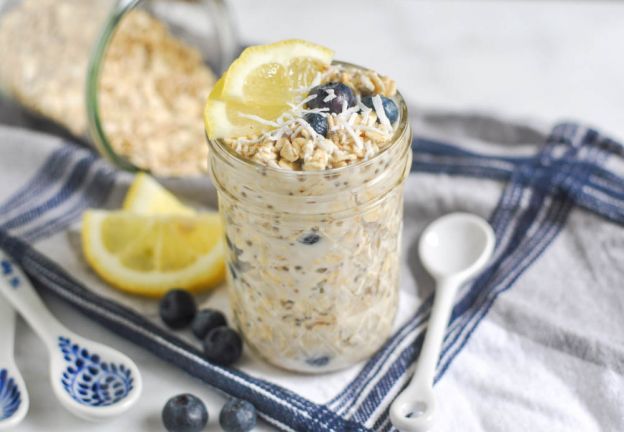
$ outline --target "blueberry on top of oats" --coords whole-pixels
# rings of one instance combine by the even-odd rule
[[[384,112],[387,118],[391,124],[395,123],[398,118],[399,114],[398,108],[395,102],[384,96],[376,95],[374,96],[366,96],[362,98],[362,103],[366,106],[371,109],[375,109],[374,100],[375,96],[379,96]]]
[[[330,82],[330,83],[318,85],[311,89],[307,96],[314,97],[307,102],[307,107],[313,109],[326,109],[330,112],[336,114],[341,113],[348,108],[355,106],[357,103],[357,99],[352,89],[346,85],[340,82]]]
[[[399,113],[395,98],[396,88],[394,81],[371,70],[340,63],[333,63],[331,50],[302,41],[285,41],[269,45],[250,48],[244,52],[216,85],[208,100],[205,113],[207,131],[210,139],[220,139],[241,157],[268,167],[296,171],[315,171],[340,168],[370,159],[391,145]],[[275,70],[272,76],[265,74],[267,70]]]
[[[327,137],[328,131],[328,123],[327,118],[323,115],[319,113],[308,113],[304,115],[304,119],[312,128],[316,133],[323,137]]]

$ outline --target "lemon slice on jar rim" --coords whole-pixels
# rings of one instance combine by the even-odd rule
[[[302,40],[286,40],[277,43],[249,47],[236,59],[214,87],[207,101],[204,112],[204,121],[209,138],[226,138],[258,134],[273,127],[272,122],[304,98],[301,89],[309,88],[320,75],[331,63],[334,53],[331,49]]]

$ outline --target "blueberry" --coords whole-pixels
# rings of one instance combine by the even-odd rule
[[[312,245],[320,241],[321,237],[316,233],[312,232],[304,235],[300,237],[297,241],[303,244],[308,245]]]
[[[234,330],[226,326],[220,326],[209,331],[203,341],[204,354],[207,359],[219,364],[226,366],[235,362],[241,357],[243,346],[240,335]]]
[[[328,356],[317,356],[319,357],[314,357],[306,359],[306,363],[311,366],[320,367],[326,366],[330,361],[330,357]]]
[[[223,326],[227,324],[226,319],[222,312],[215,309],[208,308],[198,312],[193,321],[191,328],[194,335],[199,339],[203,339],[209,331],[217,327]]]
[[[191,323],[196,313],[196,305],[193,296],[186,291],[179,289],[175,289],[168,292],[163,298],[160,303],[160,316],[164,323],[171,328],[175,329],[179,329],[184,327]]]
[[[323,84],[315,87],[310,90],[309,95],[316,95],[316,97],[308,102],[307,106],[312,109],[317,108],[329,108],[330,113],[341,113],[343,110],[343,104],[346,103],[346,108],[356,106],[357,100],[352,89],[343,83],[333,82],[331,83]],[[324,101],[327,99],[332,99],[330,100]]]
[[[250,403],[246,401],[238,399],[231,399],[225,404],[220,413],[219,420],[219,424],[225,432],[247,432],[253,429],[256,424],[256,411],[254,406]]]
[[[328,122],[326,117],[321,114],[315,113],[309,113],[304,116],[304,120],[313,128],[316,133],[324,137],[327,137],[328,129]]]
[[[190,394],[181,394],[169,399],[165,405],[162,412],[162,420],[165,427],[169,432],[198,432],[204,429],[208,421],[208,412],[203,402],[196,397]]]
[[[397,119],[399,115],[398,108],[395,102],[389,98],[383,96],[379,96],[381,97],[382,105],[384,109],[386,116],[392,125]],[[374,110],[374,106],[372,100],[372,96],[366,96],[362,98],[362,103],[369,108]]]

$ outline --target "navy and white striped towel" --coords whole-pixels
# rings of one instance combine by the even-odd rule
[[[432,297],[432,284],[418,263],[416,248],[419,233],[426,223],[449,211],[470,211],[490,219],[498,240],[494,261],[485,273],[460,292],[445,340],[436,378],[436,393],[440,401],[436,431],[624,431],[624,147],[592,129],[573,124],[560,124],[546,134],[539,128],[476,117],[433,115],[413,119],[415,130],[413,173],[406,184],[401,308],[394,335],[374,357],[358,367],[318,378],[281,372],[247,356],[236,370],[208,364],[195,343],[165,330],[156,319],[156,304],[127,297],[103,285],[86,267],[75,244],[75,230],[81,214],[87,207],[118,207],[132,175],[118,172],[91,152],[53,137],[0,126],[0,244],[20,263],[41,290],[51,291],[96,321],[222,391],[251,401],[268,422],[285,431],[392,431],[387,412],[390,402],[407,382],[422,341]],[[215,206],[215,193],[207,179],[168,181],[166,185],[196,205]],[[223,289],[203,301],[225,307]]]

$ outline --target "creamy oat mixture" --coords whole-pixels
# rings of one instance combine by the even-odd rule
[[[310,95],[274,122],[259,121],[274,126],[272,130],[257,136],[233,138],[225,140],[226,144],[243,157],[267,166],[292,170],[322,170],[342,167],[369,159],[383,150],[390,144],[394,128],[383,109],[381,97],[392,99],[396,94],[396,85],[393,80],[370,70],[340,65],[331,65],[313,84],[311,88],[296,90],[307,95],[313,87],[330,83],[342,83],[352,89],[357,99],[352,107],[345,106],[340,112],[329,112],[328,109],[310,107],[311,103],[318,99],[330,101],[338,96],[331,90],[314,96]],[[327,135],[317,133],[304,117],[308,114],[318,114],[326,118],[328,129]],[[372,103],[366,105],[362,102],[367,96]]]
[[[390,334],[397,309],[400,242],[402,225],[402,187],[395,186],[380,199],[354,207],[341,215],[313,216],[307,219],[298,214],[260,211],[228,197],[220,198],[220,211],[227,221],[226,230],[229,249],[229,289],[231,305],[237,324],[249,345],[269,362],[291,370],[317,372],[340,369],[372,355]],[[254,193],[257,189],[247,188],[246,193]]]
[[[13,6],[0,18],[0,52],[2,56],[0,63],[0,88],[27,108],[64,126],[75,135],[86,135],[87,123],[84,91],[87,63],[92,46],[100,30],[113,3],[111,0],[26,0]]]
[[[349,83],[358,101],[357,108],[337,114],[327,113],[328,123],[327,137],[310,130],[299,121],[266,132],[261,136],[211,142],[210,163],[212,175],[219,189],[219,208],[224,220],[228,247],[228,281],[230,299],[236,321],[247,343],[261,356],[273,364],[296,371],[319,372],[340,369],[371,356],[390,335],[397,307],[403,197],[402,185],[411,165],[410,132],[405,123],[399,131],[400,119],[388,125],[381,121],[376,111],[360,103],[364,97],[379,94],[392,98],[397,107],[402,106],[393,81],[367,70],[333,65],[319,83]],[[300,119],[311,112],[327,112],[309,107],[297,112]],[[260,164],[248,164],[249,159]]]
[[[203,104],[215,80],[213,73],[203,62],[198,51],[174,37],[163,23],[141,10],[133,10],[124,17],[109,47],[102,70],[99,97],[100,116],[105,134],[114,150],[137,166],[161,175],[196,175],[205,173],[207,156],[202,120]],[[94,43],[113,4],[110,0],[25,0],[7,12],[0,23],[0,52],[6,61],[0,62],[0,87],[26,107],[65,126],[76,136],[87,136],[87,121],[85,103],[85,84],[88,59]]]

